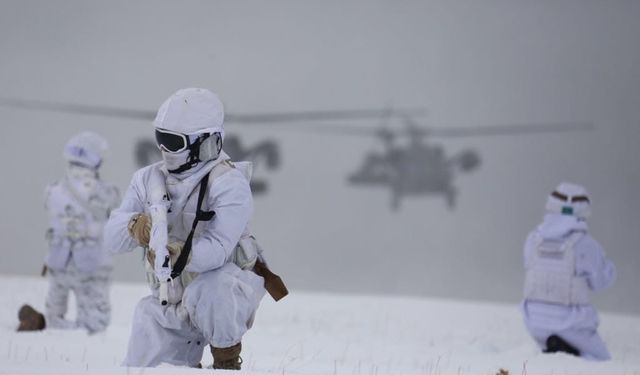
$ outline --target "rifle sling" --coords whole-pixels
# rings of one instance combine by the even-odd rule
[[[194,233],[198,223],[201,221],[211,221],[215,216],[215,211],[202,211],[201,209],[204,198],[206,194],[209,178],[209,172],[201,179],[197,204],[196,213],[191,230],[186,240],[182,250],[173,268],[171,276],[174,279],[180,276],[186,265],[192,248],[192,244]]]

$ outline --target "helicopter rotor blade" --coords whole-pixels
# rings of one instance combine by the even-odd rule
[[[392,117],[404,116],[408,114],[412,114],[419,116],[425,114],[424,110],[417,108],[405,108],[403,109],[395,109],[391,112],[387,109],[340,110],[302,111],[274,113],[238,114],[230,114],[225,117],[225,121],[230,122],[247,124],[278,123],[289,123],[303,121],[325,121],[348,120],[355,120],[378,119],[385,116]]]
[[[464,137],[501,136],[544,133],[557,133],[577,131],[586,131],[595,129],[593,122],[560,122],[558,123],[538,123],[516,124],[509,124],[491,125],[472,127],[464,127],[418,128],[422,135],[445,138]]]
[[[254,124],[270,124],[287,123],[303,121],[320,121],[376,119],[386,115],[395,116],[405,116],[409,114],[420,116],[426,112],[421,108],[408,108],[406,109],[396,109],[389,115],[387,109],[336,110],[318,111],[301,111],[243,114],[225,114],[225,122],[229,123]],[[126,108],[46,101],[11,98],[0,98],[0,107],[6,107],[74,114],[88,115],[146,121],[152,121],[155,117],[156,111]]]
[[[395,128],[387,127],[382,129],[379,127],[369,127],[352,124],[311,124],[306,126],[292,129],[298,131],[334,134],[353,136],[386,136],[390,134],[397,135],[405,135],[413,137],[469,137],[496,136],[530,134],[594,130],[594,123],[586,122],[546,123],[534,124],[509,124],[493,125],[474,127],[441,127],[435,128],[420,126],[416,123],[410,120],[404,123],[408,126],[404,128]],[[283,126],[288,126],[288,124],[280,124]]]
[[[308,124],[302,127],[292,127],[291,124],[274,124],[275,127],[287,128],[292,131],[308,133],[323,134],[345,135],[352,136],[377,136],[382,130],[386,131],[390,129],[386,128],[380,127],[373,127],[361,126],[349,124],[322,123],[324,124]],[[397,131],[390,130],[395,133]]]
[[[592,130],[594,127],[592,123],[568,122],[564,123],[518,124],[510,124],[467,127],[446,127],[434,128],[420,126],[412,117],[426,114],[425,109],[415,108],[399,109],[389,107],[380,109],[281,112],[246,114],[227,114],[224,122],[248,125],[268,124],[272,126],[285,126],[289,127],[293,125],[302,130],[338,133],[347,135],[380,136],[381,132],[380,128],[369,128],[358,126],[327,124],[306,124],[302,126],[294,123],[304,121],[323,121],[376,119],[403,118],[407,126],[405,130],[386,129],[384,134],[405,132],[413,136],[456,137],[468,137],[493,136]],[[145,121],[153,121],[157,112],[148,110],[58,102],[0,97],[0,107],[6,107],[74,114],[88,115]]]
[[[152,121],[156,115],[155,111],[140,110],[136,109],[122,108],[103,106],[86,105],[82,104],[56,102],[10,98],[0,98],[0,106],[5,107],[16,108],[28,110],[46,111],[62,113],[99,116],[126,119]]]

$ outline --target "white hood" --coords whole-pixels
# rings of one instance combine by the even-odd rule
[[[196,173],[202,168],[204,163],[214,159],[227,156],[221,153],[221,143],[224,138],[223,124],[224,120],[224,110],[223,105],[216,94],[206,89],[194,88],[180,89],[168,98],[161,106],[153,123],[154,127],[179,133],[188,136],[193,143],[197,135],[205,133],[218,133],[219,137],[210,137],[199,143],[195,143],[188,149],[178,153],[162,152],[165,168],[175,174],[178,179],[183,179]]]
[[[569,209],[570,214],[582,219],[587,219],[591,213],[591,207],[589,194],[583,186],[573,183],[563,182],[557,186],[555,190],[548,196],[546,207],[547,212],[560,214]],[[585,198],[588,200],[575,201],[573,200],[578,197]],[[555,194],[560,194],[560,196],[555,196]]]

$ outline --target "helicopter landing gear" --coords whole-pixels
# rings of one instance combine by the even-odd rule
[[[399,210],[400,206],[400,200],[401,200],[400,196],[396,193],[392,193],[391,206],[392,211],[396,212]]]
[[[445,193],[445,198],[446,204],[448,209],[451,210],[455,209],[457,201],[457,193],[456,189],[453,188],[449,188]]]
[[[393,212],[397,212],[400,208],[402,196],[401,192],[396,188],[392,188],[391,193],[391,209]]]

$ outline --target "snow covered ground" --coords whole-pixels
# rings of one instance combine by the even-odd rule
[[[448,374],[494,374],[502,367],[512,374],[640,374],[640,317],[606,314],[601,315],[601,331],[615,360],[605,363],[594,363],[561,354],[541,355],[525,331],[516,305],[505,305],[429,299],[294,293],[276,304],[268,296],[264,299],[254,327],[244,338],[243,374],[360,374],[364,375],[399,374],[441,375]],[[107,332],[92,337],[83,332],[47,331],[35,333],[15,333],[17,310],[21,304],[27,302],[42,310],[47,280],[4,276],[0,280],[0,374],[74,375],[79,374],[196,374],[214,371],[169,367],[150,369],[128,369],[119,367],[127,346],[130,319],[137,300],[148,293],[145,285],[116,284],[112,290],[113,322]],[[206,366],[213,362],[207,350],[202,362]]]

